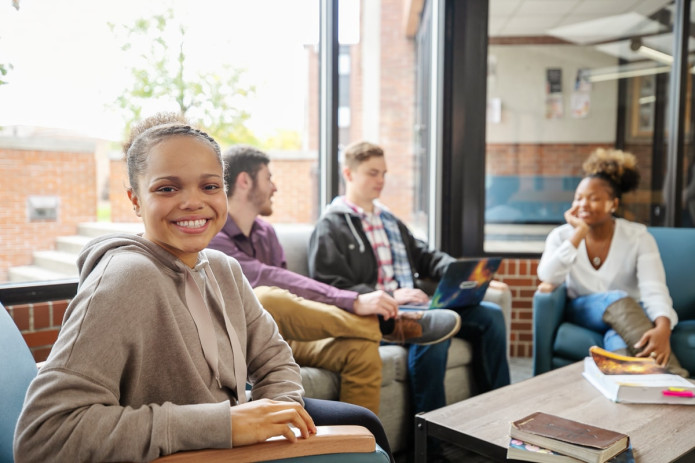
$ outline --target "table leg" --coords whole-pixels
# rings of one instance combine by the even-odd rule
[[[427,430],[427,422],[420,413],[415,415],[415,434],[414,457],[414,463],[427,463],[427,439],[428,435]]]

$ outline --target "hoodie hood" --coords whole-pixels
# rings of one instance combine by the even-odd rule
[[[82,284],[91,273],[105,255],[112,252],[133,252],[142,254],[148,256],[163,266],[170,269],[175,272],[181,272],[183,263],[175,256],[156,244],[142,237],[142,234],[131,234],[122,233],[105,235],[96,238],[87,243],[80,253],[77,262],[79,274],[79,283]]]
[[[336,196],[331,203],[325,210],[325,214],[339,214],[343,215],[347,213],[352,216],[359,217],[359,216],[345,201],[345,196]],[[374,202],[375,207],[381,210],[382,214],[384,212],[388,213],[392,215],[388,207],[376,199]]]
[[[344,196],[336,196],[332,201],[326,209],[324,213],[327,214],[339,214],[341,215],[348,214],[352,216],[357,216],[357,214],[351,207],[346,204],[344,200]]]

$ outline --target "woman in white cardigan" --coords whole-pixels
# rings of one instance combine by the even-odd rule
[[[665,365],[676,374],[687,375],[671,352],[670,343],[671,331],[678,321],[665,280],[665,273],[656,242],[645,226],[614,216],[623,194],[636,189],[640,179],[634,155],[617,150],[597,149],[583,165],[586,176],[577,187],[572,207],[563,214],[567,223],[551,231],[546,240],[545,247],[538,269],[540,281],[539,291],[548,291],[559,284],[566,283],[569,299],[568,318],[571,322],[604,334],[604,347],[609,350],[622,350],[639,357],[652,356],[660,365]]]

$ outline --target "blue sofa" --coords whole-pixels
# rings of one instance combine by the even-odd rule
[[[695,228],[669,228],[653,227],[648,229],[656,239],[664,265],[667,283],[679,321],[672,333],[671,342],[672,350],[686,369],[694,376],[695,370]],[[588,355],[588,349],[593,345],[603,346],[603,335],[565,321],[565,310],[567,295],[565,286],[561,285],[550,293],[535,292],[533,303],[533,371],[535,375],[581,360]]]

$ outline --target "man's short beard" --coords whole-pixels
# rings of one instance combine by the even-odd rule
[[[266,205],[266,202],[270,204],[270,202],[261,197],[257,187],[257,185],[254,181],[254,185],[249,192],[247,198],[250,203],[253,204],[256,209],[259,210],[259,215],[266,217],[272,215],[273,210],[271,204]]]

